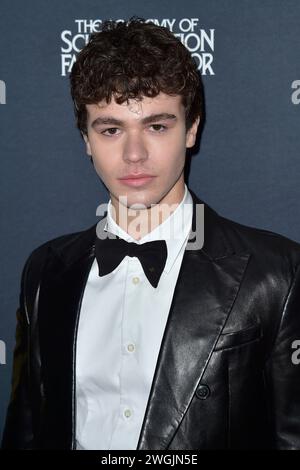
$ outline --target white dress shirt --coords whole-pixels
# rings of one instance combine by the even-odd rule
[[[110,200],[107,207],[106,229],[129,242],[141,243],[161,239],[166,239],[168,253],[166,264],[157,288],[152,287],[145,274],[138,258],[126,256],[115,270],[104,276],[99,277],[96,257],[93,263],[89,274],[82,301],[77,339],[76,358],[76,433],[77,449],[112,450],[136,449],[145,413],[160,348],[185,248],[191,228],[193,211],[191,195],[186,185],[184,197],[173,213],[161,224],[138,241],[134,239],[119,226],[112,217]]]

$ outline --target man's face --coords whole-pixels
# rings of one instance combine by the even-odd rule
[[[184,193],[184,169],[186,148],[194,145],[199,121],[196,121],[190,130],[186,133],[185,120],[185,110],[180,96],[171,96],[161,93],[154,98],[144,97],[142,101],[131,100],[120,105],[116,103],[114,99],[108,104],[104,101],[100,103],[86,105],[87,111],[87,136],[84,136],[87,148],[87,154],[93,157],[94,166],[97,173],[109,191],[114,207],[118,203],[120,196],[127,196],[126,206],[138,208],[141,204],[147,207],[160,203],[175,204],[180,202]],[[149,175],[142,179],[141,175]]]

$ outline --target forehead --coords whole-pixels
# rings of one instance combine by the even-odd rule
[[[98,116],[107,115],[125,119],[133,119],[138,120],[151,114],[170,113],[174,114],[179,117],[185,113],[185,109],[182,103],[182,99],[181,95],[177,95],[171,96],[160,92],[156,97],[152,98],[148,97],[144,97],[140,100],[131,99],[127,102],[120,104],[116,103],[114,96],[109,104],[104,100],[96,104],[86,104],[88,119],[93,119]]]

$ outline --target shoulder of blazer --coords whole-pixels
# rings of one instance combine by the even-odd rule
[[[243,224],[225,217],[220,214],[205,201],[201,199],[190,189],[194,202],[204,204],[204,242],[203,251],[214,259],[223,257],[227,254],[238,254],[249,253],[254,260],[260,261],[264,261],[270,268],[274,267],[280,270],[280,266],[284,266],[293,271],[300,262],[300,243],[278,233],[272,231]]]
[[[27,322],[30,323],[31,316],[33,309],[41,278],[44,267],[49,256],[52,256],[56,250],[63,250],[74,243],[78,239],[85,236],[85,234],[90,232],[91,228],[83,231],[66,234],[49,240],[40,245],[32,251],[27,258],[22,272],[20,296],[20,303],[24,308],[26,314]]]
[[[223,232],[223,236],[233,252],[247,252],[251,254],[255,257],[264,257],[266,262],[274,263],[274,265],[281,266],[282,264],[289,265],[294,273],[300,262],[300,243],[278,233],[260,228],[244,225],[232,220],[217,214],[219,224]]]

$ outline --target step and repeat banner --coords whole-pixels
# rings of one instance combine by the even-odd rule
[[[140,1],[104,0],[54,0],[50,2],[43,0],[2,0],[0,6],[0,88],[1,244],[0,397],[0,437],[2,433],[9,396],[16,320],[21,272],[26,258],[35,247],[54,237],[88,228],[97,221],[96,210],[99,204],[108,200],[107,191],[97,176],[85,151],[84,143],[76,128],[69,88],[69,74],[77,54],[86,43],[91,33],[99,30],[105,19],[125,20],[136,15],[169,28],[191,52],[202,76],[205,90],[206,120],[200,144],[192,157],[187,183],[196,194],[221,214],[243,224],[274,231],[300,242],[300,2],[296,0],[196,0],[152,1],[142,5]]]

